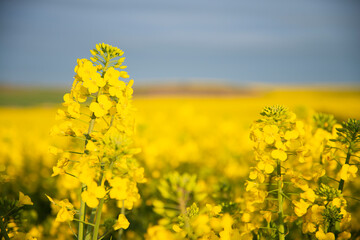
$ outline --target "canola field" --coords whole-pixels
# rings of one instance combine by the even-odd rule
[[[197,213],[189,219],[189,227],[194,235],[191,239],[241,239],[246,236],[222,237],[218,234],[226,229],[241,235],[262,223],[258,216],[251,216],[254,212],[246,206],[251,197],[246,189],[249,181],[249,174],[256,165],[254,143],[250,138],[251,126],[256,119],[261,119],[260,113],[264,107],[280,104],[285,105],[296,114],[297,119],[305,124],[307,136],[303,143],[309,145],[311,154],[307,160],[311,163],[319,162],[321,147],[326,138],[332,138],[333,128],[329,133],[317,127],[313,118],[316,112],[331,113],[339,123],[350,118],[360,119],[360,92],[277,91],[255,96],[225,98],[219,97],[205,98],[157,97],[135,98],[133,103],[136,109],[136,128],[134,145],[142,150],[134,156],[144,169],[147,182],[139,184],[140,198],[131,212],[127,215],[130,224],[122,239],[186,239],[182,225],[184,209],[189,208]],[[25,207],[21,215],[22,222],[13,223],[13,230],[26,233],[28,239],[73,239],[73,232],[67,223],[55,221],[57,211],[44,194],[68,199],[71,194],[77,194],[76,186],[63,179],[72,177],[67,175],[52,177],[53,167],[57,161],[56,157],[49,152],[49,148],[56,140],[49,133],[54,124],[58,106],[33,106],[23,108],[1,107],[0,112],[0,141],[1,197],[18,201],[20,191],[29,196],[34,205]],[[286,210],[295,218],[289,227],[289,239],[298,239],[309,234],[309,239],[316,239],[305,226],[307,215],[299,217],[294,211],[296,206],[289,202]],[[346,209],[352,216],[345,229],[355,235],[360,231],[359,201],[351,198],[344,198],[347,202]],[[360,185],[357,172],[351,181],[345,181],[344,195],[355,197],[360,195]],[[311,178],[312,189],[319,187],[318,182],[324,182],[336,188],[338,183],[325,178],[324,175],[314,182]],[[325,173],[339,180],[339,167],[334,167]],[[110,219],[116,215],[116,210],[106,208]],[[186,197],[177,191],[186,187]],[[290,199],[298,200],[300,195],[291,195]],[[217,234],[217,238],[203,237],[210,234]],[[323,167],[326,171],[330,162]],[[295,190],[300,194],[304,190]],[[171,195],[180,198],[174,200]],[[326,137],[320,135],[326,133]]]
[[[0,239],[73,239],[84,240],[115,239],[178,240],[183,239],[200,240],[307,239],[311,240],[360,239],[360,180],[358,168],[360,161],[360,90],[296,90],[254,91],[248,95],[199,97],[163,96],[133,97],[133,81],[124,69],[121,49],[99,43],[92,51],[92,59],[78,59],[72,89],[63,94],[63,102],[51,105],[27,104],[23,107],[1,106],[0,111]]]

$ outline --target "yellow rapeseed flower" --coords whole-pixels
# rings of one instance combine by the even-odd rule
[[[98,198],[102,198],[105,196],[106,192],[103,186],[99,186],[96,184],[97,183],[93,181],[89,183],[87,187],[87,190],[82,192],[81,196],[84,202],[91,208],[96,208],[99,203],[99,202]]]
[[[127,189],[130,182],[129,179],[125,178],[116,177],[110,180],[109,181],[109,182],[112,187],[110,191],[110,198],[116,199],[119,200],[123,200],[127,198]]]
[[[121,228],[123,229],[127,229],[128,228],[130,224],[128,220],[127,219],[124,214],[119,214],[118,218],[116,222],[113,226],[113,227],[115,231]]]
[[[56,217],[55,221],[60,222],[65,222],[72,221],[74,219],[75,211],[70,210],[70,212],[65,206],[61,206],[61,208],[58,213]]]
[[[293,140],[298,138],[299,136],[299,132],[296,130],[292,130],[290,131],[286,131],[285,135],[285,139],[288,140]]]
[[[60,209],[55,220],[55,221],[59,222],[63,222],[72,221],[74,217],[75,213],[74,209],[73,211],[73,205],[67,200],[69,199],[65,199],[61,201],[56,205],[60,206]],[[48,196],[47,196],[51,202],[55,202]]]
[[[33,205],[33,203],[28,195],[25,195],[21,192],[19,192],[19,206],[29,205]]]
[[[341,169],[340,172],[340,178],[346,181],[347,180],[353,178],[357,177],[356,176],[356,172],[357,174],[358,168],[354,165],[344,164]]]
[[[318,231],[317,231],[315,235],[318,240],[335,240],[335,236],[334,233],[330,232],[329,232],[325,234],[322,228],[320,227]]]
[[[295,214],[299,217],[300,217],[306,214],[307,210],[310,205],[310,204],[306,202],[302,199],[299,200],[301,201],[298,201],[294,200],[293,203],[295,206],[295,210],[294,208]]]
[[[310,188],[308,189],[303,193],[300,193],[300,197],[304,199],[311,201],[309,202],[314,202],[316,198],[316,195],[313,189]]]
[[[100,95],[98,98],[98,102],[92,102],[89,107],[92,112],[94,112],[95,116],[97,117],[101,117],[107,114],[109,109],[112,107],[112,103],[107,96],[103,95]]]
[[[276,149],[271,152],[271,156],[275,159],[279,159],[281,161],[285,161],[287,158],[287,154],[282,150]]]
[[[119,81],[120,73],[120,72],[112,67],[110,67],[106,72],[104,76],[104,80],[110,84],[108,85],[114,86],[118,86],[119,82],[120,82],[122,81]]]
[[[263,129],[263,130],[265,134],[265,142],[268,144],[272,144],[275,140],[276,134],[278,133],[279,129],[276,125],[266,125]]]

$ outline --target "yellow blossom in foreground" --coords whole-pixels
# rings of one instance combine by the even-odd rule
[[[94,208],[99,204],[99,202],[98,198],[102,198],[105,196],[106,192],[103,186],[99,186],[95,183],[97,182],[92,181],[87,187],[87,190],[83,192],[82,192],[81,196],[82,198],[86,203],[89,207]]]
[[[279,130],[279,128],[275,125],[266,125],[263,129],[263,130],[265,134],[265,142],[268,144],[272,144],[275,140],[275,134],[277,134]]]
[[[280,159],[278,160],[285,161],[287,159],[287,155],[283,150],[275,149],[277,150],[273,150],[271,153],[271,156],[275,159]]]
[[[115,67],[110,67],[106,72],[104,76],[105,81],[109,83],[110,85],[114,86],[118,86],[120,81],[118,79],[120,76],[120,72],[117,70],[113,68]]]
[[[309,202],[314,202],[316,197],[316,195],[313,189],[310,188],[308,189],[303,193],[300,194],[300,197],[304,199],[311,201]]]
[[[257,167],[261,170],[263,170],[268,174],[272,173],[274,170],[275,169],[272,163],[274,161],[270,161],[264,162],[266,161],[260,161],[257,166],[259,166]]]
[[[344,164],[341,169],[340,172],[340,178],[346,181],[347,180],[350,178],[355,178],[356,176],[356,172],[357,174],[358,168],[354,165]]]
[[[98,150],[97,147],[93,141],[89,140],[87,143],[86,148],[86,150],[93,151],[97,151]]]
[[[250,181],[246,181],[245,185],[246,187],[246,191],[251,191],[252,189],[256,189],[258,185],[257,183]]]
[[[337,207],[340,208],[342,203],[341,199],[339,198],[334,198],[332,201],[332,205]]]
[[[323,216],[322,214],[325,208],[325,206],[320,206],[316,204],[311,207],[311,220],[314,222],[318,224],[319,223],[323,220]]]
[[[95,116],[97,117],[101,117],[107,114],[109,109],[112,107],[112,103],[107,96],[103,95],[100,95],[98,98],[98,102],[92,102],[89,107],[92,112],[94,112]]]
[[[325,234],[323,230],[321,229],[323,228],[319,228],[319,229],[316,233],[316,235],[315,235],[318,240],[335,240],[335,235],[333,233],[329,232]]]
[[[302,227],[302,231],[304,234],[309,233],[314,233],[316,230],[316,225],[314,223],[310,222],[306,222],[304,223],[303,223]]]
[[[57,204],[57,205],[61,207],[59,211],[55,220],[55,221],[60,222],[64,222],[71,221],[74,219],[75,211],[71,209],[73,209],[73,205],[66,199],[61,201]],[[49,200],[53,202],[53,201],[48,195]]]
[[[110,191],[110,198],[111,198],[119,200],[123,200],[127,198],[127,190],[129,183],[129,179],[125,178],[116,177],[113,179],[109,180],[110,184],[112,187],[112,189]]]
[[[55,221],[62,222],[72,221],[74,218],[74,216],[75,212],[73,211],[68,211],[66,207],[64,206],[63,205],[58,213],[56,218]]]
[[[53,174],[51,176],[53,177],[59,175],[65,174],[65,170],[61,168],[57,167],[53,167]]]
[[[307,210],[310,205],[310,204],[306,202],[302,199],[299,200],[301,201],[295,201],[294,199],[293,204],[295,205],[295,209],[294,210],[296,215],[299,217],[304,216],[302,215],[306,214]]]
[[[127,219],[124,214],[120,214],[118,217],[118,218],[117,222],[113,225],[114,230],[117,230],[121,228],[123,229],[127,229],[128,228],[130,224],[128,220]]]
[[[299,132],[296,130],[290,130],[292,131],[287,131],[285,134],[285,139],[288,140],[297,139],[299,136]]]
[[[263,214],[263,216],[268,223],[270,223],[270,222],[272,218],[272,213],[269,211],[260,211],[261,214]]]

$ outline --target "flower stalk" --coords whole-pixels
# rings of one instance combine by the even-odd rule
[[[84,238],[84,230],[85,225],[84,225],[86,214],[86,208],[85,201],[80,197],[80,206],[79,225],[78,238],[79,240],[83,240]],[[87,135],[88,137],[92,133],[95,123],[96,115],[93,113],[90,120]],[[81,193],[80,195],[83,193],[86,188],[86,184],[82,183],[81,189]],[[88,142],[88,139],[86,138],[85,142],[85,146],[84,148],[85,150]],[[88,236],[87,234],[86,236]]]
[[[281,162],[279,159],[277,162],[277,186],[278,206],[279,204],[278,211],[278,232],[279,240],[284,240],[285,238],[284,216],[283,209],[283,192],[282,185],[283,187],[281,168]]]

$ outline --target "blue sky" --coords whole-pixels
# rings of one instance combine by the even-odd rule
[[[164,0],[133,0],[129,1],[113,0],[100,1],[96,0],[0,0],[0,82],[27,85],[56,86],[67,86],[71,84],[77,58],[90,58],[89,49],[94,48],[96,43],[103,42],[111,44],[124,50],[130,76],[139,84],[197,81],[201,82],[245,84],[347,84],[360,83],[360,1],[316,0],[245,0],[184,0],[180,1]]]

